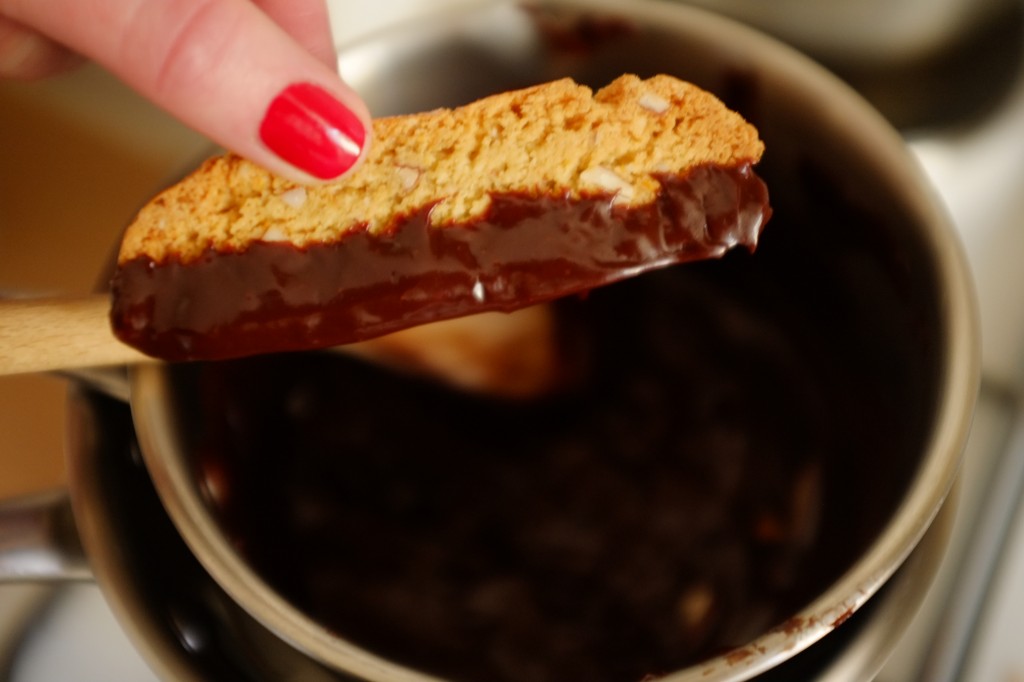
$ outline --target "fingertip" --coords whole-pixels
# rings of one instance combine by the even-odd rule
[[[370,142],[371,128],[365,106],[354,94],[347,90],[337,93],[313,82],[290,83],[274,96],[268,106],[259,127],[259,141],[281,163],[273,163],[281,174],[303,182],[325,182],[335,180],[353,171],[363,159]]]
[[[243,151],[234,150],[240,155],[259,165],[275,175],[302,186],[314,186],[323,185],[342,180],[356,172],[363,164],[369,150],[370,143],[368,138],[363,147],[363,151],[351,166],[333,177],[321,177],[314,175],[294,164],[287,161],[260,143],[260,148],[252,153],[247,154]]]

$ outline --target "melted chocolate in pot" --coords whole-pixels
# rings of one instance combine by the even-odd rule
[[[532,402],[488,401],[331,354],[290,354],[175,367],[181,409],[193,430],[194,465],[226,534],[268,583],[327,628],[382,657],[457,682],[631,682],[670,672],[748,641],[787,618],[842,573],[873,539],[901,499],[928,431],[940,345],[933,339],[937,316],[928,271],[907,266],[913,233],[895,226],[902,216],[859,211],[814,167],[799,181],[772,185],[815,189],[791,204],[775,200],[776,215],[755,256],[738,250],[720,259],[660,270],[555,303],[570,359],[586,355],[589,375],[573,392]]]
[[[805,594],[803,566],[820,520],[826,397],[796,348],[758,311],[707,305],[725,295],[712,284],[658,272],[559,304],[562,322],[587,339],[592,375],[577,392],[535,404],[487,402],[341,358],[298,355],[205,366],[200,382],[208,423],[197,465],[204,480],[227,483],[215,497],[217,511],[238,546],[273,586],[335,632],[385,657],[453,679],[478,682],[564,680],[627,682],[680,667],[710,653],[738,644],[784,618]]]

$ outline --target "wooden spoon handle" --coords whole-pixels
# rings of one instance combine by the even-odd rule
[[[90,295],[77,297],[6,299],[0,300],[0,375],[15,374],[153,361],[153,359],[120,342],[112,333],[108,321],[109,297],[105,295]]]
[[[510,314],[488,313],[411,328],[383,337],[332,349],[394,370],[429,377],[465,391],[505,397],[527,397],[552,391],[561,381],[553,316],[548,306],[535,306]],[[109,299],[105,294],[79,297],[0,299],[0,375],[68,370],[156,361],[119,341],[113,334],[108,321]]]

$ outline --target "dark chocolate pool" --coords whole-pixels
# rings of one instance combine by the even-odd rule
[[[197,428],[190,438],[194,466],[224,531],[268,583],[333,632],[383,657],[443,678],[465,682],[633,682],[672,671],[743,643],[784,620],[850,566],[891,515],[912,475],[931,415],[939,347],[930,335],[937,312],[928,295],[932,273],[914,271],[896,255],[907,251],[886,210],[862,210],[812,166],[795,164],[802,196],[774,193],[775,216],[755,254],[735,252],[718,261],[672,267],[557,302],[567,360],[586,368],[583,381],[562,395],[527,403],[484,400],[327,354],[282,355],[179,367],[179,397]]]

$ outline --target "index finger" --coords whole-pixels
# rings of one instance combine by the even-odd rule
[[[359,97],[341,81],[334,68],[300,44],[296,39],[248,0],[55,0],[0,0],[0,12],[44,33],[100,63],[144,95],[214,141],[278,173],[304,182],[336,178],[353,167],[363,154],[369,139],[369,116]],[[302,16],[302,6],[311,20],[306,0],[297,0],[289,5]],[[289,25],[294,32],[302,24]]]

